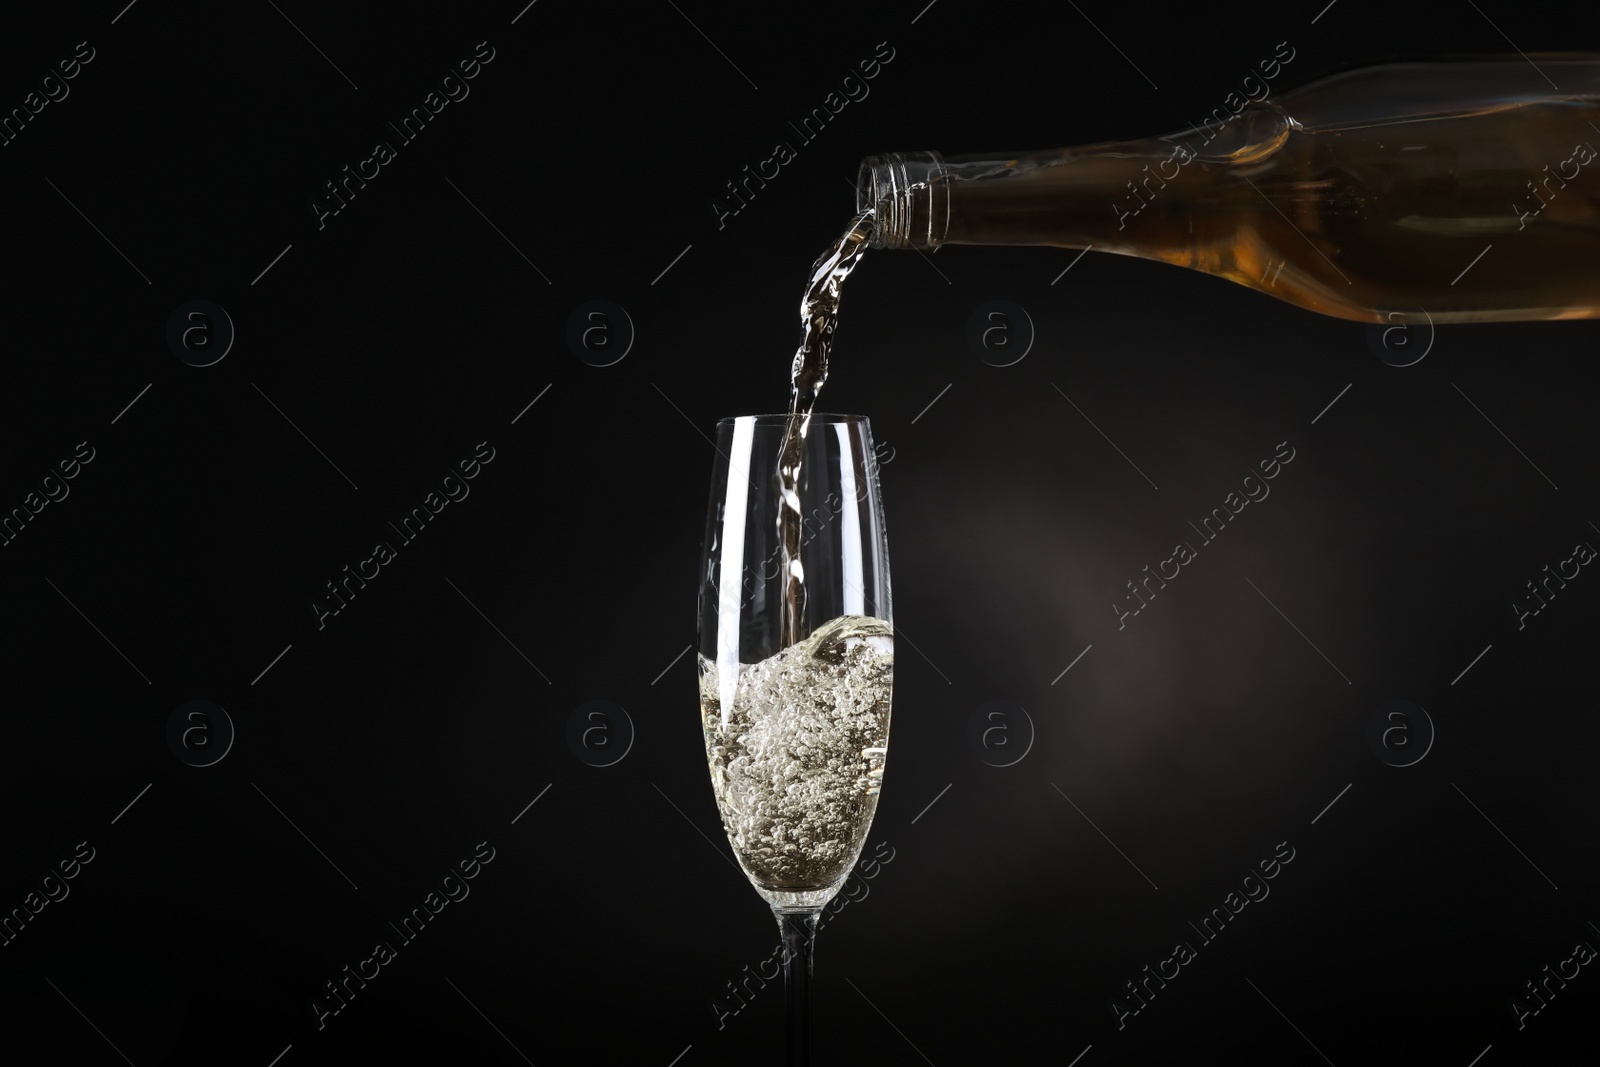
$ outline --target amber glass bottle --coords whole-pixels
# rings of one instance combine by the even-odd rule
[[[1429,60],[1372,66],[1330,76],[1276,98],[1267,97],[1170,136],[1027,153],[1011,157],[945,157],[926,151],[865,159],[858,182],[858,207],[877,209],[870,247],[936,249],[946,244],[1046,245],[1123,254],[1175,264],[1223,277],[1316,312],[1361,321],[1385,322],[1391,312],[1426,311],[1434,322],[1582,319],[1600,316],[1600,56],[1566,54]]]

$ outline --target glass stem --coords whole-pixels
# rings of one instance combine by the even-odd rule
[[[778,921],[782,942],[786,1016],[787,1067],[810,1067],[810,987],[814,942],[820,908],[802,909],[789,909],[774,907],[773,911]]]

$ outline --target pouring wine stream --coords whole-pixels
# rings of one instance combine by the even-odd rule
[[[801,557],[802,515],[800,499],[803,448],[815,402],[827,378],[829,355],[837,322],[842,285],[863,258],[876,214],[870,207],[856,215],[841,237],[816,261],[799,309],[804,336],[792,364],[789,415],[779,461],[781,500],[778,523],[784,591],[781,619],[781,647],[789,647],[803,638],[805,593],[803,563]]]

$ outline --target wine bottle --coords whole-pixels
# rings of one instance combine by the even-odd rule
[[[858,179],[858,209],[876,209],[868,247],[934,250],[946,245],[1047,245],[1129,255],[1204,271],[1323,314],[1372,323],[1423,310],[1435,323],[1600,318],[1600,55],[1558,54],[1396,62],[1344,71],[1286,93],[1215,111],[1212,121],[1167,136],[1026,153],[948,158],[929,151],[864,159]]]

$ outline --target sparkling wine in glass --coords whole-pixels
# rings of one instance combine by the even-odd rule
[[[877,805],[888,742],[893,670],[893,638],[888,554],[873,442],[866,417],[813,413],[803,442],[798,493],[800,558],[787,564],[778,521],[783,500],[777,468],[788,415],[730,417],[719,422],[699,600],[699,657],[701,718],[713,792],[733,853],[756,890],[775,912],[783,940],[789,1063],[796,1067],[809,1063],[808,989],[818,912],[836,895],[860,855]],[[790,608],[798,615],[798,629],[782,620]]]

